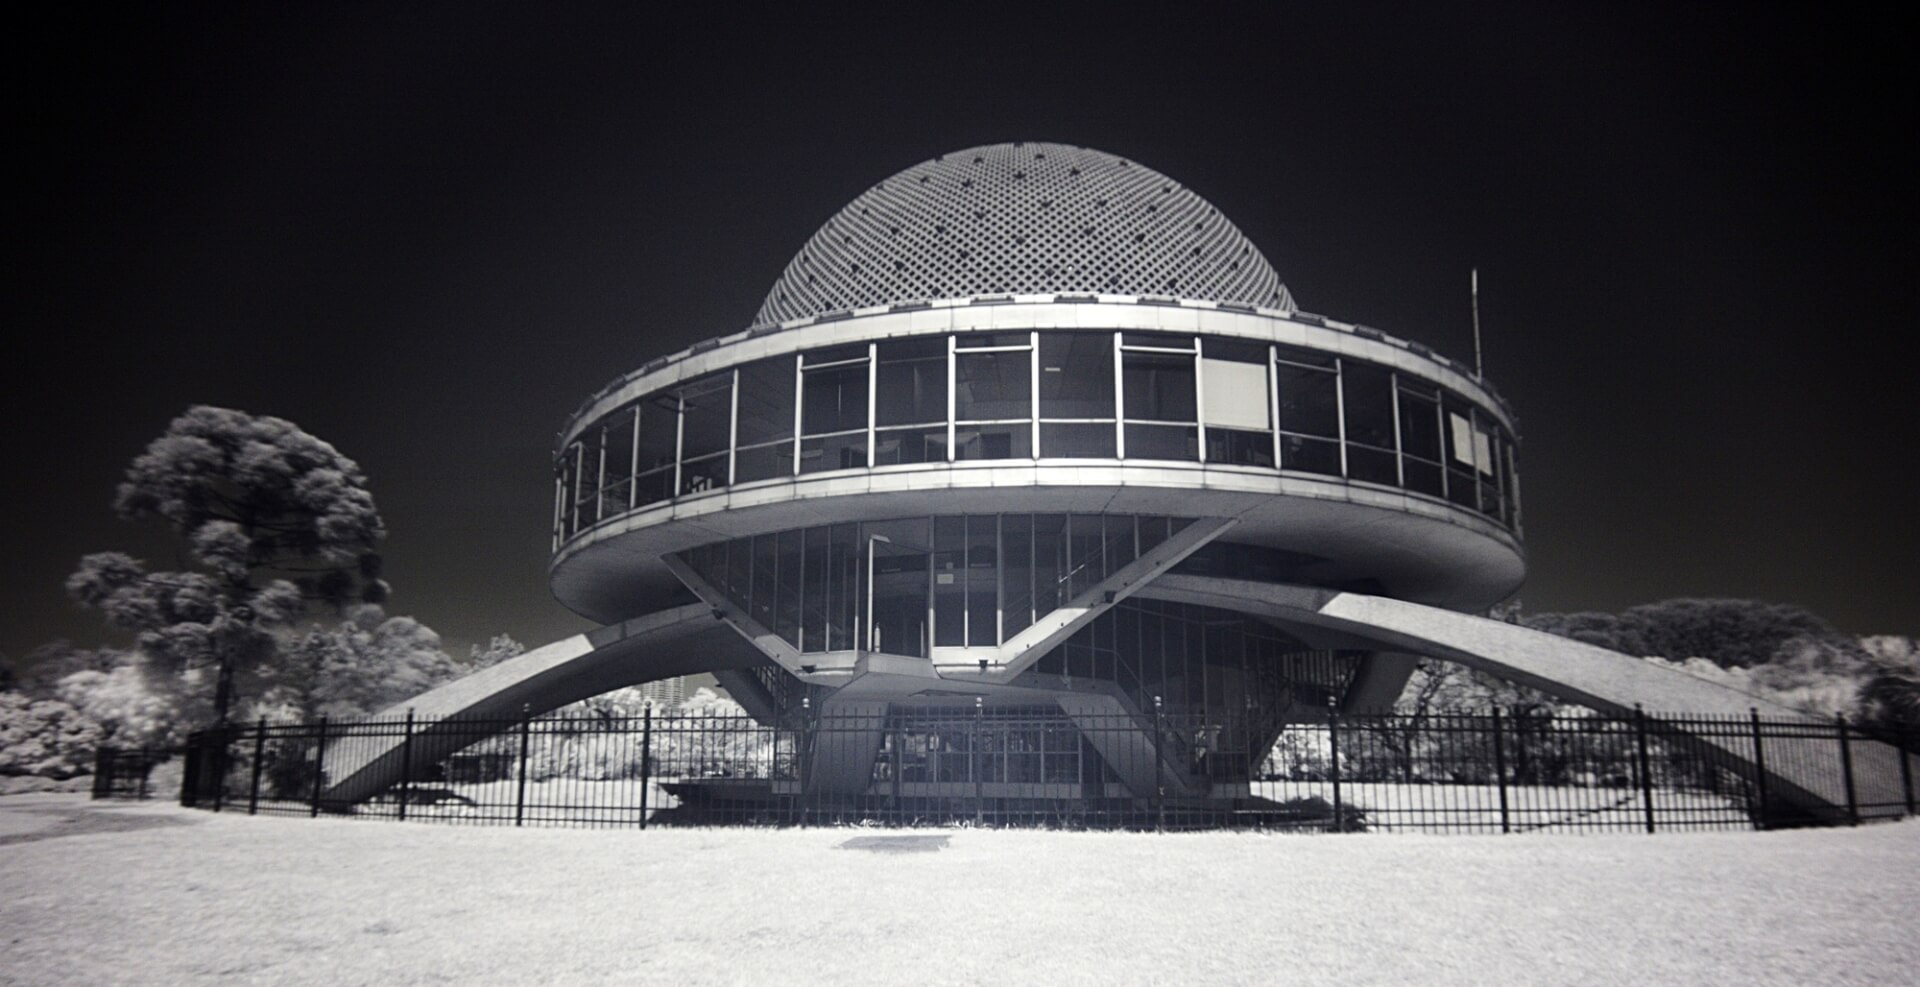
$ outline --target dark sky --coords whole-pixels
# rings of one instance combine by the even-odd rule
[[[1905,349],[1918,324],[1910,58],[1893,24],[1742,4],[1716,10],[1449,3],[1264,14],[1202,6],[1092,7],[1072,15],[945,5],[928,20],[721,5],[721,13],[552,14],[546,5],[372,8],[269,4],[227,13],[197,5],[49,13],[15,27],[16,239],[8,276],[4,542],[0,544],[0,650],[16,656],[53,637],[107,641],[99,620],[66,601],[60,583],[83,552],[123,548],[171,565],[170,540],[111,514],[111,491],[126,463],[190,403],[210,403],[287,417],[359,460],[386,519],[393,607],[439,629],[456,651],[501,630],[534,645],[583,627],[545,588],[553,436],[583,396],[651,357],[745,327],[785,262],[838,206],[895,171],[940,153],[998,140],[1062,140],[1124,155],[1177,178],[1216,204],[1262,249],[1307,311],[1369,324],[1470,359],[1469,267],[1480,267],[1488,374],[1519,411],[1530,575],[1526,610],[1618,609],[1671,596],[1744,596],[1805,605],[1850,632],[1920,633],[1915,462],[1920,426]]]

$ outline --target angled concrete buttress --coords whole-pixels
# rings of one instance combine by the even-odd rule
[[[765,659],[706,606],[693,603],[560,640],[438,687],[378,715],[389,720],[413,711],[418,725],[411,739],[413,766],[431,765],[476,739],[471,732],[459,729],[458,720],[507,719],[539,714],[614,689],[678,675],[752,667]],[[333,782],[322,795],[322,805],[343,806],[369,798],[402,779],[403,738],[396,735],[332,745],[325,766]]]
[[[1139,591],[1141,596],[1221,607],[1254,614],[1282,623],[1338,630],[1376,643],[1384,649],[1452,661],[1611,715],[1628,716],[1641,707],[1659,737],[1696,748],[1723,764],[1750,773],[1754,768],[1753,740],[1745,731],[1687,732],[1684,720],[1668,720],[1662,715],[1746,718],[1756,708],[1762,717],[1831,727],[1830,723],[1745,693],[1613,651],[1502,622],[1398,600],[1353,593],[1223,578],[1168,574]],[[1818,735],[1767,738],[1764,769],[1772,795],[1829,822],[1845,820],[1849,803],[1840,745],[1834,736]],[[1891,745],[1859,738],[1850,743],[1855,802],[1863,816],[1902,815],[1901,753]]]

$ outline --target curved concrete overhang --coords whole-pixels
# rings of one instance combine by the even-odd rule
[[[480,739],[462,720],[500,721],[536,715],[612,690],[674,676],[754,667],[766,661],[757,650],[703,604],[673,608],[558,641],[452,681],[381,712],[376,719],[392,722],[411,714],[419,725],[409,740],[414,764],[432,764]],[[356,737],[328,752],[327,769],[333,781],[322,795],[322,802],[345,805],[371,797],[403,777],[401,736]]]
[[[747,484],[655,505],[584,531],[561,546],[550,567],[550,587],[562,604],[590,618],[610,623],[642,612],[679,587],[661,557],[705,543],[823,524],[957,513],[1105,513],[1234,518],[1238,522],[1230,541],[1287,549],[1328,560],[1315,579],[1332,586],[1371,578],[1393,596],[1456,609],[1483,609],[1514,593],[1525,576],[1525,552],[1517,537],[1484,517],[1435,498],[1372,484],[1246,468],[1117,460],[1105,462],[1040,463],[996,461],[876,467]]]
[[[1259,616],[1284,626],[1341,633],[1383,649],[1451,661],[1610,715],[1629,716],[1643,710],[1662,737],[1697,748],[1722,763],[1746,772],[1765,771],[1774,792],[1830,821],[1843,820],[1852,800],[1896,816],[1903,797],[1899,752],[1890,745],[1861,739],[1844,755],[1835,736],[1810,731],[1805,737],[1771,738],[1765,765],[1756,765],[1752,737],[1736,725],[1754,713],[1775,720],[1794,720],[1825,726],[1824,722],[1779,704],[1631,656],[1503,622],[1377,596],[1222,578],[1167,574],[1136,591],[1138,596],[1219,607]],[[1698,717],[1723,717],[1736,727],[1721,731],[1689,732]],[[1850,755],[1855,792],[1851,799],[1840,761]]]
[[[752,361],[832,345],[920,335],[1046,329],[1196,333],[1278,343],[1347,356],[1412,374],[1466,397],[1494,416],[1510,432],[1517,432],[1513,415],[1503,399],[1465,368],[1420,345],[1366,327],[1307,314],[1184,299],[1102,295],[1075,296],[1019,295],[945,300],[858,310],[756,328],[711,340],[654,361],[613,381],[582,403],[563,428],[556,448],[563,448],[591,424],[622,405],[662,389]]]

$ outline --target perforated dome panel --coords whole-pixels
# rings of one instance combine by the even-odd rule
[[[769,293],[754,323],[763,324],[882,304],[999,294],[1094,293],[1161,296],[1249,304],[1292,312],[1295,303],[1276,272],[1243,234],[1204,199],[1158,172],[1103,152],[1060,144],[1014,142],[954,152],[902,171],[862,194],[826,223],[804,246]]]

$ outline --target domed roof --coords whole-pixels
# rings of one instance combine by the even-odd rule
[[[1148,167],[1096,150],[1052,143],[1010,143],[954,152],[906,169],[861,194],[824,225],[796,255],[764,301],[754,324],[766,324],[873,305],[985,295],[1083,293],[1162,296],[1248,304],[1292,312],[1294,301],[1270,264],[1238,229],[1199,195]]]

